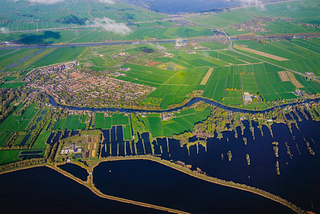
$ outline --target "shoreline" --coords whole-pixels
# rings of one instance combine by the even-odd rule
[[[106,195],[96,188],[93,182],[93,172],[95,167],[104,162],[117,161],[143,160],[152,161],[193,177],[210,183],[227,187],[244,191],[252,193],[271,200],[275,202],[279,203],[289,208],[295,212],[303,214],[306,213],[305,211],[288,201],[278,196],[266,191],[253,187],[231,181],[227,181],[217,178],[208,176],[202,173],[192,171],[192,170],[184,166],[173,163],[167,160],[162,159],[158,157],[147,155],[143,155],[139,156],[113,157],[103,158],[96,164],[88,169],[84,168],[83,166],[77,165],[85,169],[89,172],[87,179],[87,181],[83,181],[70,173],[65,171],[58,167],[58,166],[66,163],[58,163],[53,166],[47,163],[44,164],[28,166],[9,170],[7,171],[0,172],[0,175],[22,170],[27,169],[39,167],[47,167],[69,178],[86,187],[99,197],[111,200],[135,205],[144,207],[168,212],[175,213],[187,214],[189,212],[186,212],[174,209],[142,202],[132,200],[114,196]]]

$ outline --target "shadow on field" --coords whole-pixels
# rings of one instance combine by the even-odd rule
[[[81,19],[74,15],[71,15],[67,17],[61,20],[59,20],[55,21],[60,23],[61,22],[63,24],[70,24],[85,25],[87,20],[89,19],[87,18]]]
[[[19,43],[27,45],[34,44],[50,44],[55,42],[53,41],[49,41],[47,40],[51,38],[54,39],[60,39],[61,37],[60,32],[46,31],[42,34],[34,35],[27,36],[29,35],[23,35],[21,36],[22,38],[16,41]]]

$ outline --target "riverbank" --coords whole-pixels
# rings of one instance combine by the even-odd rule
[[[216,101],[214,101],[210,99],[202,97],[194,97],[190,99],[187,103],[179,107],[171,108],[173,109],[159,110],[138,109],[126,108],[104,108],[84,107],[80,107],[74,106],[64,105],[57,103],[55,99],[52,96],[48,95],[49,97],[50,104],[55,107],[68,108],[66,109],[75,110],[79,110],[96,112],[103,111],[117,112],[126,113],[133,113],[137,112],[139,113],[143,112],[156,113],[166,113],[170,112],[179,111],[186,107],[190,107],[194,104],[200,101],[202,101],[208,104],[217,106],[218,107],[228,111],[239,113],[248,113],[253,114],[260,113],[264,113],[272,111],[277,108],[281,107],[292,106],[299,104],[309,103],[314,102],[319,102],[320,98],[309,99],[299,102],[286,103],[279,105],[274,106],[263,110],[256,110],[242,109],[234,107],[227,106]]]

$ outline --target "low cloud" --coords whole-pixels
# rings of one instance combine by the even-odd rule
[[[97,18],[93,20],[89,21],[86,22],[87,26],[98,27],[100,27],[107,31],[113,32],[117,34],[126,35],[130,33],[131,33],[131,29],[128,27],[123,23],[117,23],[113,20],[106,17],[102,18]]]
[[[31,3],[46,4],[53,4],[61,2],[63,2],[66,0],[26,0],[29,1]],[[10,0],[16,2],[20,0]]]
[[[114,4],[116,2],[113,0],[98,0],[103,3]]]
[[[263,1],[255,0],[240,0],[240,2],[246,5],[255,5],[256,8],[260,8],[261,10],[265,10],[265,7],[263,3],[261,2]]]
[[[63,2],[66,0],[25,0],[28,1],[31,3],[46,4],[53,4]],[[115,3],[115,0],[94,0],[97,1],[104,3],[113,4]],[[16,2],[20,0],[10,0]]]
[[[9,34],[9,30],[7,28],[3,27],[1,27],[0,30],[1,33]]]

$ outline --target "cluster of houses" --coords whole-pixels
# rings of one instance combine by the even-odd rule
[[[75,143],[73,143],[68,147],[66,147],[61,150],[60,154],[69,154],[76,153],[80,153],[82,152],[82,148],[78,146],[77,147]]]
[[[52,96],[58,101],[63,104],[67,104],[77,106],[95,106],[99,107],[104,106],[118,106],[119,102],[133,102],[144,98],[157,88],[129,82],[105,76],[97,77],[93,75],[72,69],[66,70],[60,70],[60,68],[65,68],[72,65],[59,66],[59,69],[53,68],[52,66],[39,69],[38,72],[34,72],[26,78],[34,81],[29,85],[34,88],[43,90]],[[113,74],[109,74],[117,77],[126,75],[123,73],[117,72]],[[106,101],[102,106],[100,100]],[[130,68],[122,68],[125,70],[130,70]]]

